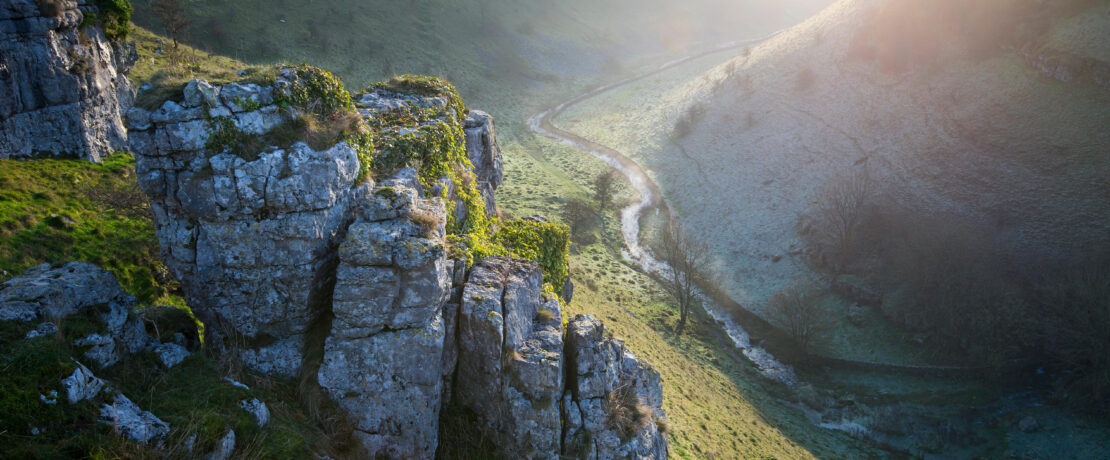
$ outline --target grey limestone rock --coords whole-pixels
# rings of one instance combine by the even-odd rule
[[[498,437],[497,443],[503,454],[511,458],[557,458],[560,452],[561,420],[559,404],[564,388],[563,333],[561,319],[561,306],[557,299],[544,299],[542,293],[542,273],[536,263],[502,258],[491,258],[474,267],[462,294],[458,326],[458,356],[457,385],[453,390],[457,401],[475,411]]]
[[[77,367],[72,374],[62,380],[62,385],[66,394],[67,401],[72,404],[95,397],[105,387],[105,382],[97,377],[86,367],[80,363],[75,361]]]
[[[116,151],[126,150],[127,138],[122,116],[132,104],[134,90],[126,75],[138,57],[133,46],[109,41],[98,27],[80,27],[84,15],[75,1],[57,2],[57,12],[39,8],[38,2],[27,0],[10,0],[0,7],[0,86],[0,158],[69,157],[96,161]]]
[[[233,334],[245,338],[248,346],[240,355],[252,369],[289,376],[296,375],[301,365],[304,332],[326,309],[326,290],[333,281],[337,260],[336,247],[354,218],[354,206],[362,201],[371,184],[357,181],[360,164],[354,149],[342,142],[319,152],[300,142],[283,149],[271,149],[242,156],[229,152],[207,150],[207,140],[215,128],[208,117],[215,113],[226,113],[241,130],[259,135],[290,118],[273,104],[272,88],[249,84],[230,84],[219,88],[199,80],[187,84],[184,106],[169,101],[149,116],[137,112],[130,115],[132,148],[136,153],[140,185],[151,199],[165,263],[184,286],[187,301],[199,318],[220,334]]]
[[[487,214],[492,215],[496,213],[494,192],[501,183],[503,178],[502,154],[498,144],[493,119],[489,114],[478,110],[471,110],[464,122],[464,129],[466,136],[466,144],[468,157],[473,165],[479,189],[486,201]]]
[[[572,382],[562,400],[564,412],[568,414],[566,434],[563,442],[566,450],[583,458],[596,459],[666,459],[667,439],[660,427],[666,420],[662,407],[662,389],[659,374],[649,365],[642,362],[618,340],[606,338],[601,322],[589,315],[578,315],[569,321],[567,327],[568,373]],[[619,426],[613,414],[617,410],[633,411],[640,415],[632,426]]]
[[[162,343],[153,347],[152,350],[157,356],[160,362],[167,368],[172,368],[186,359],[190,353],[184,346],[174,343]]]
[[[169,425],[151,413],[143,410],[121,393],[116,393],[111,404],[106,403],[101,406],[99,414],[99,422],[112,426],[115,431],[131,440],[146,444],[153,442],[160,442],[170,431]]]
[[[117,363],[123,354],[138,352],[146,348],[149,340],[140,319],[132,312],[136,302],[134,298],[124,293],[115,278],[110,272],[90,264],[73,262],[57,267],[45,264],[34,267],[0,285],[0,321],[17,321],[50,320],[27,334],[27,338],[41,337],[57,331],[57,327],[46,326],[73,316],[82,316],[100,325],[99,331],[74,339],[74,345],[88,348],[83,355],[102,367]]]
[[[229,430],[221,439],[217,445],[215,450],[205,455],[205,460],[228,460],[234,452],[236,444],[236,436],[234,430]]]
[[[438,420],[444,381],[439,367],[448,334],[443,316],[443,306],[450,293],[451,264],[446,260],[444,225],[446,214],[441,199],[421,199],[403,171],[399,176],[384,181],[364,206],[339,249],[340,260],[332,302],[333,321],[319,372],[319,383],[356,422],[356,436],[369,457],[386,456],[393,458],[433,458],[436,449]],[[424,225],[415,222],[414,214],[423,215]]]
[[[240,401],[239,406],[254,416],[259,427],[265,426],[269,421],[270,417],[270,413],[266,404],[257,398]]]

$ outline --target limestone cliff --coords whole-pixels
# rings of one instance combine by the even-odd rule
[[[96,10],[89,2],[69,0],[49,2],[29,0],[9,0],[0,5],[0,158],[37,157],[73,157],[96,161],[108,154],[127,149],[127,134],[120,114],[132,105],[133,89],[126,75],[137,58],[134,48],[107,38],[101,28],[94,26],[82,27],[85,15]]]
[[[181,281],[191,307],[210,328],[214,337],[256,372],[312,380],[348,414],[365,455],[395,458],[434,458],[441,410],[450,403],[470,408],[495,435],[501,453],[510,458],[554,458],[572,454],[587,458],[666,458],[666,439],[657,422],[664,420],[659,375],[616,342],[603,336],[598,321],[579,317],[566,326],[563,306],[550,283],[564,284],[566,235],[554,252],[564,256],[559,274],[544,272],[550,264],[503,257],[519,251],[497,245],[491,235],[494,193],[503,176],[492,116],[465,109],[455,93],[440,82],[409,79],[380,84],[351,96],[325,71],[303,68],[280,68],[270,80],[214,86],[198,80],[186,85],[180,103],[169,101],[152,113],[135,107],[127,114],[141,187],[150,196],[165,262]],[[330,123],[345,126],[339,134],[319,142]],[[526,225],[554,225],[536,219]]]

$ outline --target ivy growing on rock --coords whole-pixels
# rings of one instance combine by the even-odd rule
[[[545,283],[551,284],[555,292],[561,295],[568,276],[569,228],[565,225],[531,218],[503,222],[494,237],[496,242],[506,248],[511,256],[538,262],[543,270]]]

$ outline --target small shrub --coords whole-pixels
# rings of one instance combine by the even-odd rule
[[[569,265],[569,228],[565,225],[533,219],[520,219],[502,223],[494,238],[495,242],[503,247],[514,257],[537,261],[543,270],[545,282],[553,286],[555,293],[560,295],[568,277]]]
[[[45,17],[56,17],[60,15],[63,10],[63,0],[36,0],[37,5],[41,14]]]
[[[407,217],[420,227],[423,233],[426,238],[433,238],[436,236],[439,224],[438,216],[433,212],[423,209],[413,208],[408,211]]]
[[[672,132],[672,136],[677,139],[681,139],[691,134],[694,129],[704,116],[707,108],[701,103],[694,103],[687,107],[678,118],[675,122]]]
[[[86,13],[82,21],[82,26],[95,25],[102,28],[107,38],[116,41],[125,40],[131,32],[130,23],[130,17],[134,10],[129,0],[94,0],[94,4],[97,8],[97,13]],[[40,8],[43,3],[60,3],[48,0],[40,3]]]
[[[819,303],[820,293],[812,284],[801,282],[795,282],[788,287],[774,294],[769,301],[771,314],[788,332],[798,345],[803,353],[807,351],[812,342],[826,327],[825,312]]]
[[[537,309],[537,312],[534,318],[536,322],[546,323],[554,319],[556,314],[551,310],[542,307]]]
[[[640,429],[646,425],[652,412],[650,408],[638,397],[630,386],[622,386],[608,393],[606,397],[605,409],[607,418],[606,423],[608,427],[616,431],[622,442],[627,442],[633,438]]]

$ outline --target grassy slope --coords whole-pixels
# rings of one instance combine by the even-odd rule
[[[1089,84],[1068,84],[1044,79],[1011,54],[978,62],[956,61],[943,72],[931,71],[905,77],[870,76],[875,71],[853,62],[831,62],[848,41],[842,30],[843,17],[814,19],[753,50],[749,58],[738,57],[717,67],[707,64],[702,72],[662,76],[571,108],[558,123],[630,154],[647,164],[675,207],[701,235],[719,249],[715,271],[738,299],[755,312],[763,311],[771,292],[806,273],[801,261],[791,261],[793,225],[795,213],[802,209],[832,172],[848,168],[862,155],[843,133],[864,139],[864,149],[874,154],[870,164],[882,164],[902,152],[927,152],[901,169],[919,174],[951,176],[927,158],[978,148],[977,143],[1006,146],[1009,155],[1029,164],[1026,169],[1058,170],[1075,161],[1101,161],[1090,146],[1105,142],[1106,91]],[[887,326],[878,311],[869,310],[865,328],[851,325],[844,314],[848,304],[830,297],[825,305],[836,332],[824,335],[815,346],[818,352],[857,359],[913,363],[938,359],[934,352],[914,344],[918,335]],[[1059,22],[1050,39],[1052,45],[1097,56],[1106,47],[1095,44],[1107,6]],[[701,97],[711,110],[679,150],[666,138],[682,109]],[[979,193],[974,198],[1002,209],[1015,207],[1010,189],[1053,189],[1052,175],[1027,174],[1028,183],[1014,183],[1001,191]],[[954,159],[965,174],[992,174],[994,153],[983,152],[976,158]],[[815,70],[818,81],[808,93],[797,91],[798,68]],[[1090,207],[1092,193],[1071,196],[1045,208],[1069,209],[1067,202]],[[1094,173],[1079,173],[1073,183],[1095,183]],[[946,179],[949,189],[960,190],[957,179]],[[1045,151],[1069,151],[1069,155],[1044,156]],[[1050,225],[1073,225],[1070,217]],[[983,135],[960,138],[961,130]],[[922,118],[924,106],[935,115]],[[843,2],[846,6],[876,2]]]
[[[59,263],[74,260],[97,264],[112,271],[128,291],[147,303],[161,299],[173,283],[167,280],[150,218],[146,214],[145,198],[137,188],[132,159],[129,155],[114,155],[99,165],[77,160],[34,160],[30,161],[0,160],[0,259],[1,281],[21,273],[29,267],[43,263]],[[104,199],[105,195],[115,195],[114,199]],[[132,207],[138,202],[142,209]]]
[[[750,369],[712,320],[700,313],[693,318],[682,338],[672,332],[678,314],[655,281],[620,258],[619,217],[611,211],[592,230],[598,242],[590,245],[574,244],[571,251],[571,271],[576,293],[568,311],[592,314],[600,318],[628,347],[660,371],[664,384],[664,407],[672,424],[671,453],[679,458],[758,458],[871,457],[882,455],[839,433],[814,428],[797,410],[785,406],[777,397],[790,399],[787,389],[768,383]],[[542,138],[524,145],[560,167],[566,167],[567,174],[543,179],[526,173],[527,168],[544,169],[530,156],[506,161],[506,180],[498,192],[500,207],[514,215],[544,214],[559,215],[561,204],[567,197],[587,198],[589,180],[607,167],[589,155]],[[619,182],[617,203],[632,199],[630,184]],[[553,183],[558,184],[559,189],[537,187]]]

